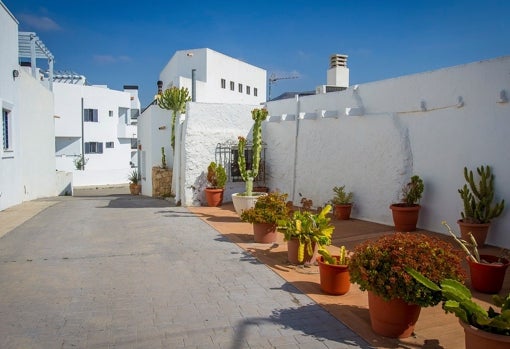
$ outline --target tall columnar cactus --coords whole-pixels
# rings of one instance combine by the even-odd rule
[[[192,99],[189,95],[188,89],[184,87],[179,88],[172,86],[171,88],[167,89],[160,94],[156,95],[156,101],[159,107],[163,109],[171,110],[172,114],[171,127],[172,125],[171,134],[171,142],[172,150],[175,151],[175,125],[178,113],[185,113],[186,103]]]
[[[162,155],[161,156],[162,168],[166,168],[166,157],[164,147],[161,147],[161,151]]]
[[[253,180],[258,174],[261,156],[262,144],[262,123],[267,117],[268,113],[266,109],[254,109],[252,112],[252,118],[254,121],[253,132],[252,163],[251,170],[247,170],[245,155],[246,140],[243,136],[238,137],[238,164],[243,181],[245,181],[246,185],[245,194],[249,196],[253,195]]]
[[[467,183],[462,188],[458,190],[463,201],[464,210],[461,214],[463,221],[469,223],[489,223],[491,219],[498,217],[502,212],[504,208],[504,199],[494,205],[492,204],[495,192],[494,189],[494,176],[491,171],[491,167],[487,166],[482,166],[477,168],[477,172],[480,178],[478,184],[475,183],[474,176],[472,171],[468,171],[467,167],[464,168],[464,176]]]

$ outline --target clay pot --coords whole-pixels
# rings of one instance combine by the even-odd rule
[[[490,223],[483,223],[478,224],[468,223],[463,222],[463,220],[458,220],[457,223],[458,223],[461,235],[461,238],[467,241],[471,241],[470,240],[468,233],[471,232],[477,243],[481,247],[484,245],[487,237],[490,226]]]
[[[321,255],[317,260],[319,265],[320,281],[320,287],[322,291],[328,294],[337,295],[342,295],[348,292],[350,288],[350,277],[349,270],[347,265],[337,265],[324,263],[324,259]],[[338,260],[339,256],[331,256]]]
[[[465,349],[506,349],[510,348],[510,336],[495,334],[482,330],[461,321],[459,321],[461,325],[464,329],[465,337]]]
[[[417,223],[419,216],[420,205],[408,206],[404,204],[393,204],[389,206],[392,211],[392,214],[396,232],[408,232],[415,231]]]
[[[276,224],[266,223],[253,223],[254,241],[257,243],[272,243],[276,242],[277,238],[277,229]]]
[[[411,336],[413,332],[421,310],[420,306],[412,304],[408,304],[399,299],[395,299],[387,301],[370,291],[368,291],[368,295],[369,311],[372,329],[376,333],[383,336],[393,338],[406,338]]]
[[[205,191],[205,195],[207,203],[209,207],[214,207],[221,206],[223,202],[223,197],[224,189],[222,188],[206,188]]]
[[[137,184],[131,183],[129,185],[130,193],[133,195],[139,195],[141,191],[141,184]]]
[[[335,204],[334,209],[334,214],[337,219],[342,220],[346,220],[350,219],[351,212],[352,208],[352,204]]]
[[[317,249],[315,245],[314,243],[313,245],[313,250],[314,252],[312,256],[309,255],[307,250],[305,247],[305,253],[303,262],[299,262],[298,260],[298,256],[299,240],[297,239],[292,239],[287,241],[287,243],[288,261],[292,264],[298,265],[299,264],[303,264],[308,265],[313,264],[313,261],[315,261],[317,257]]]
[[[509,265],[509,261],[503,258],[499,259],[498,257],[490,255],[480,255],[480,259],[490,263],[478,263],[467,257],[468,264],[469,264],[471,279],[471,285],[473,289],[483,293],[496,294],[501,290],[507,269]],[[494,263],[500,261],[502,264]]]

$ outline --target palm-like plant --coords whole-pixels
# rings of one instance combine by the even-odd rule
[[[161,94],[156,95],[156,101],[159,107],[163,109],[172,110],[171,133],[171,145],[173,150],[175,151],[175,124],[178,112],[180,114],[185,113],[186,103],[191,100],[188,89],[184,87],[180,88],[173,86],[163,91]]]

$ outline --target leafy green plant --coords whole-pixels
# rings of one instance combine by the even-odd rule
[[[494,174],[492,173],[491,169],[488,165],[479,167],[476,169],[479,177],[478,185],[475,181],[473,172],[464,167],[464,176],[467,183],[462,188],[458,190],[463,202],[464,210],[461,214],[463,222],[475,224],[482,223],[489,223],[494,218],[498,217],[502,212],[504,208],[504,200],[501,200],[499,203],[493,204],[495,192],[494,187]]]
[[[74,165],[77,170],[83,170],[85,166],[88,161],[84,156],[80,155],[80,156],[74,158],[73,161]]]
[[[318,245],[319,251],[324,246],[330,245],[332,234],[335,228],[330,222],[328,214],[331,210],[331,205],[326,205],[318,215],[308,211],[295,211],[291,217],[278,221],[278,230],[284,234],[284,239],[288,241],[294,238],[298,239],[299,243],[298,256],[298,261],[301,262],[304,260],[304,252],[306,248],[309,255],[313,255],[313,246],[314,244]]]
[[[339,249],[339,253],[338,256],[334,256],[330,254],[329,250],[323,247],[318,250],[318,253],[323,257],[324,263],[334,265],[348,265],[349,261],[349,257],[348,257],[346,248],[342,245]]]
[[[424,189],[424,184],[422,179],[417,175],[413,175],[410,180],[402,189],[401,201],[403,205],[408,206],[413,206],[419,203],[423,193]]]
[[[335,186],[333,189],[335,195],[331,201],[332,204],[337,205],[349,204],[352,203],[353,196],[353,192],[346,192],[345,187],[345,185],[338,187],[339,186]]]
[[[272,192],[258,198],[253,208],[248,208],[241,213],[241,220],[250,223],[266,223],[275,224],[279,221],[287,218],[289,214],[289,210],[287,206],[287,198],[288,194],[276,192]]]
[[[129,173],[128,178],[129,181],[134,184],[138,184],[139,180],[139,175],[137,170],[135,169]]]
[[[416,233],[400,233],[386,234],[376,240],[369,240],[355,247],[353,253],[350,257],[349,268],[352,283],[358,283],[361,290],[369,290],[386,300],[400,299],[410,304],[416,304],[424,307],[438,304],[441,300],[440,294],[432,291],[415,280],[405,271],[405,267],[412,267],[436,282],[446,278],[450,278],[458,280],[464,280],[465,274],[461,264],[461,252],[454,249],[450,243],[428,235]]]
[[[456,280],[447,278],[439,281],[433,281],[428,278],[418,271],[410,267],[406,267],[406,272],[422,285],[441,297],[443,310],[447,313],[452,313],[460,319],[463,323],[469,324],[482,330],[488,332],[501,335],[510,336],[510,293],[504,298],[496,294],[492,298],[494,304],[500,308],[499,312],[495,311],[491,306],[487,311],[472,300],[472,295],[469,289]]]
[[[178,113],[185,113],[186,103],[191,100],[188,89],[184,87],[179,88],[174,86],[172,86],[161,93],[156,95],[156,102],[160,108],[170,110],[172,111],[171,127],[171,146],[174,152],[175,150],[175,125]]]
[[[210,184],[210,188],[214,188],[219,189],[224,188],[227,180],[227,176],[225,168],[220,164],[218,164],[215,162],[211,162],[208,167],[207,178],[207,179]]]
[[[246,143],[247,139],[239,135],[238,140],[238,164],[242,179],[245,181],[245,195],[251,196],[253,192],[253,180],[257,177],[260,165],[262,145],[262,122],[267,118],[268,112],[265,108],[257,109],[252,110],[252,118],[254,122],[252,134],[253,134],[253,140],[251,169],[247,169],[245,154]]]

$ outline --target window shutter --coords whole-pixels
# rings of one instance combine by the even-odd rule
[[[87,142],[85,144],[85,153],[88,154],[90,153],[90,144],[91,143]]]
[[[97,145],[97,153],[102,154],[103,152],[103,144],[102,142],[98,142]]]
[[[93,119],[92,121],[94,122],[98,122],[98,110],[96,109],[91,110],[93,111]]]

